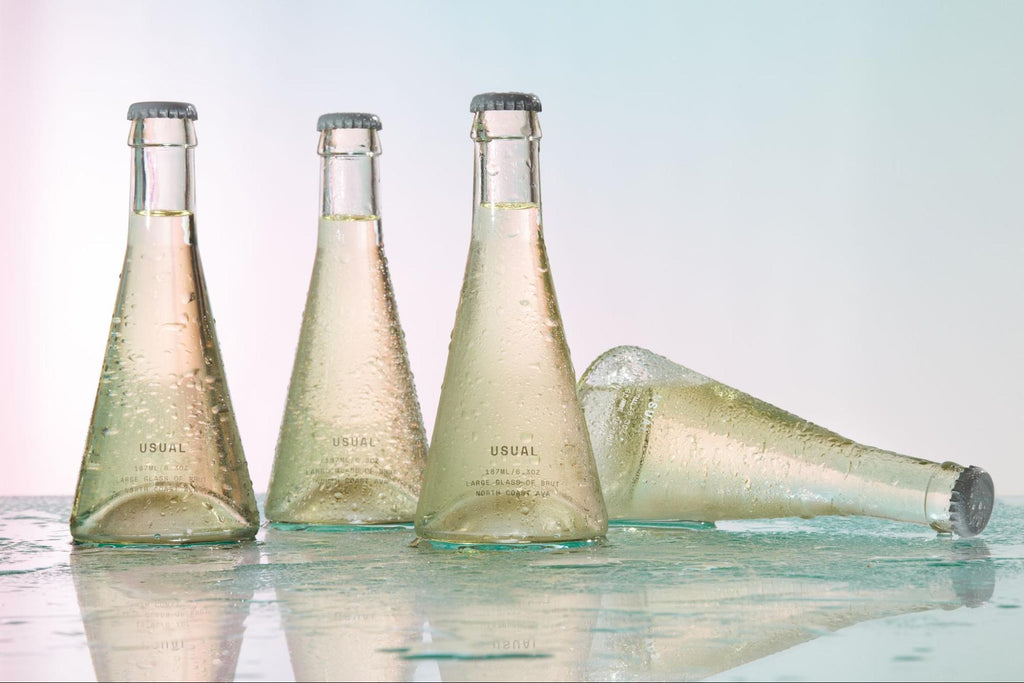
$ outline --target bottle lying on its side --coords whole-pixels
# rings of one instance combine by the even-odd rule
[[[847,515],[869,516],[928,525],[940,532],[972,537],[985,529],[995,500],[992,479],[984,470],[948,462],[940,464],[861,445],[639,347],[616,347],[597,358],[579,382],[580,397],[590,432],[610,519],[622,522],[711,522],[730,519]]]

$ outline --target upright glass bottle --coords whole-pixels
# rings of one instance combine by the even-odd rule
[[[713,521],[730,519],[836,515],[861,515],[929,525],[938,531],[973,537],[987,526],[994,502],[993,479],[982,469],[949,462],[941,464],[861,445],[639,347],[617,347],[597,358],[580,379],[580,395],[593,442],[606,502],[612,519],[632,522]]]
[[[420,489],[426,451],[425,433],[383,248],[378,192],[379,118],[368,113],[331,113],[319,118],[322,196],[316,257],[265,511],[269,519],[279,525],[338,527],[412,522]]]
[[[70,522],[75,541],[110,544],[171,544],[235,541],[254,538],[260,520],[232,409],[196,243],[193,166],[196,111],[191,104],[172,102],[139,102],[129,108],[132,167],[128,241],[120,285]]]
[[[511,545],[583,543],[605,535],[607,520],[590,443],[575,389],[575,377],[562,327],[542,235],[539,172],[540,102],[534,95],[519,93],[486,93],[472,98],[471,111],[475,113],[471,136],[476,141],[473,230],[469,255],[416,520],[419,537],[443,544]]]

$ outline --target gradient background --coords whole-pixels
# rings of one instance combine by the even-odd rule
[[[99,373],[124,250],[129,172],[127,105],[139,99],[182,99],[198,107],[197,198],[201,251],[237,416],[256,490],[266,489],[314,253],[318,204],[317,115],[330,110],[372,111],[383,119],[382,191],[386,248],[427,427],[431,431],[468,246],[472,180],[469,99],[482,90],[530,90],[544,101],[542,166],[546,239],[576,371],[613,344],[639,344],[866,444],[990,469],[1000,494],[1024,494],[1020,431],[1024,412],[1024,191],[1024,3],[878,2],[823,3],[391,2],[0,2],[0,257],[3,373],[0,494],[73,494]]]

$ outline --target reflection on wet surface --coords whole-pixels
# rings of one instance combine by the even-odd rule
[[[411,547],[412,531],[328,533],[264,530],[258,544],[180,548],[73,548],[69,544],[65,521],[70,500],[62,498],[0,500],[0,677],[123,680],[250,680],[291,674],[299,680],[587,680],[700,679],[739,667],[855,624],[919,612],[935,627],[965,623],[967,608],[994,610],[1019,607],[1024,597],[1023,508],[1001,503],[983,537],[964,541],[881,521],[830,519],[729,523],[710,529],[612,528],[606,546],[563,551],[450,551]],[[921,652],[909,663],[924,666],[936,653]]]
[[[210,546],[181,549],[122,548],[113,553],[106,548],[75,548],[70,556],[70,565],[97,680],[119,681],[154,680],[220,681],[234,679],[246,618],[254,591],[256,574],[243,568],[259,564],[259,551],[252,543],[228,548]]]

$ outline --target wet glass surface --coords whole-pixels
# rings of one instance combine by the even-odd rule
[[[565,551],[447,551],[411,546],[411,530],[325,533],[264,529],[255,544],[177,548],[72,548],[66,523],[71,498],[0,498],[0,679],[116,680],[574,680],[717,679],[722,680],[1021,679],[1024,663],[1016,649],[1024,629],[1024,500],[999,500],[988,529],[979,538],[960,540],[919,527],[865,519],[830,518],[720,523],[712,529],[611,529],[606,546]]]

